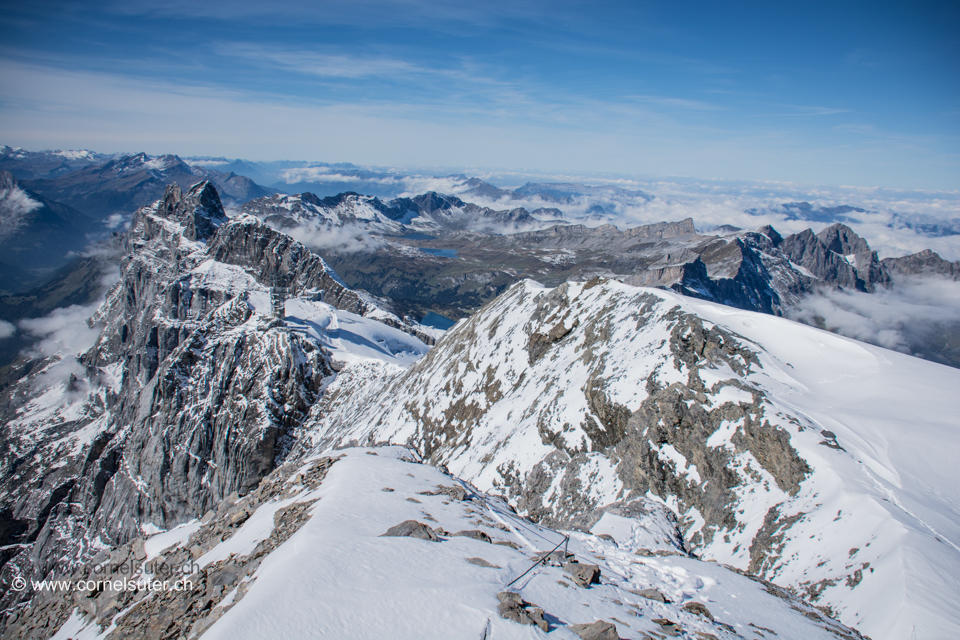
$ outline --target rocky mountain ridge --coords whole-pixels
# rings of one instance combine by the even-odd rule
[[[524,281],[449,332],[427,356],[408,369],[352,370],[333,382],[311,423],[311,438],[322,448],[353,441],[404,443],[483,489],[505,493],[522,513],[549,527],[588,529],[613,507],[624,513],[643,513],[647,499],[667,505],[678,517],[686,549],[791,588],[873,638],[900,637],[915,627],[935,634],[960,627],[949,606],[954,587],[920,568],[960,562],[960,550],[948,542],[960,523],[951,518],[953,499],[943,494],[925,497],[921,484],[949,485],[957,473],[946,457],[929,458],[941,438],[955,438],[953,385],[960,383],[956,370],[862,344],[783,319],[599,279],[550,289]],[[924,413],[924,426],[902,431],[916,413]]]
[[[385,202],[376,197],[346,192],[321,199],[310,192],[291,196],[280,195],[248,201],[242,208],[243,213],[254,215],[273,225],[288,229],[304,224],[337,226],[360,225],[363,231],[387,235],[399,235],[428,231],[454,231],[467,229],[503,233],[532,226],[542,226],[541,221],[523,208],[499,211],[465,202],[456,197],[430,192],[413,197],[398,198]]]
[[[415,335],[432,342],[434,336],[381,308],[373,297],[347,289],[323,261],[300,244],[249,215],[228,219],[213,185],[203,181],[184,191],[172,184],[158,202],[138,210],[125,236],[120,278],[90,322],[101,330],[93,346],[78,357],[65,353],[50,359],[4,392],[0,498],[4,551],[0,582],[6,586],[0,603],[7,609],[24,595],[8,589],[15,576],[39,578],[75,566],[103,548],[122,544],[152,527],[168,528],[205,512],[232,492],[247,492],[288,455],[304,420],[340,367],[329,350],[314,337],[270,316],[269,287],[276,275],[283,275],[291,296],[332,311],[409,336],[410,343],[425,346]]]

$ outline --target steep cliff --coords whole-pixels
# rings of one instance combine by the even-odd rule
[[[288,455],[307,416],[339,369],[330,349],[343,351],[336,315],[342,312],[354,324],[383,326],[384,344],[396,349],[427,349],[416,335],[432,342],[433,337],[378,306],[374,297],[349,290],[318,256],[249,215],[228,220],[214,186],[204,181],[185,191],[172,184],[159,202],[138,210],[125,237],[120,279],[89,322],[99,332],[92,347],[78,357],[63,352],[5,391],[3,398],[3,450],[0,466],[0,533],[3,537],[2,606],[7,609],[28,595],[9,589],[14,578],[40,578],[64,573],[102,549],[122,544],[151,530],[169,528],[209,511],[231,494],[249,492]],[[296,316],[286,322],[269,316],[269,285],[277,275],[284,277]],[[388,337],[390,330],[408,338]]]

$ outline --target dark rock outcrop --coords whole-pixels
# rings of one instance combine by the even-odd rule
[[[247,293],[262,288],[275,274],[293,274],[294,287],[326,291],[326,300],[337,307],[403,324],[399,319],[377,307],[374,300],[347,289],[319,257],[250,216],[228,221],[215,187],[204,181],[185,191],[172,184],[156,204],[138,211],[122,240],[121,276],[92,321],[101,329],[93,347],[80,357],[60,363],[78,370],[70,376],[64,401],[72,404],[68,419],[56,413],[3,430],[4,455],[0,459],[0,526],[15,545],[1,558],[0,588],[16,576],[39,579],[66,575],[97,551],[97,543],[118,547],[142,535],[145,527],[169,528],[213,509],[230,495],[248,493],[285,458],[335,370],[328,354],[304,334],[287,331],[279,320],[256,314]],[[0,404],[5,420],[30,401],[41,379],[26,379],[6,390]],[[24,596],[6,589],[0,603],[5,608]]]
[[[928,249],[917,253],[897,258],[885,258],[881,261],[882,267],[891,273],[909,275],[938,276],[953,280],[960,280],[960,261],[951,262],[943,259],[936,253]]]
[[[433,542],[439,541],[438,537],[430,527],[414,520],[408,520],[389,528],[381,537],[411,537]]]
[[[598,620],[589,624],[576,624],[570,625],[570,629],[576,633],[583,640],[620,640],[620,637],[614,624],[603,620]]]
[[[497,596],[500,602],[498,606],[498,613],[502,618],[526,625],[535,625],[545,632],[549,631],[549,625],[544,618],[544,611],[535,605],[523,600],[520,594],[512,592],[499,592]]]
[[[451,537],[465,537],[488,543],[492,543],[491,538],[485,532],[478,530],[464,530],[451,534]]]
[[[593,584],[599,584],[601,572],[597,565],[574,562],[569,562],[563,565],[564,571],[571,576],[574,583],[581,587],[586,588]]]
[[[878,258],[876,252],[872,251],[866,241],[845,225],[833,224],[816,235],[809,229],[783,239],[780,249],[791,261],[805,268],[822,282],[861,291],[872,292],[876,285],[889,283],[889,277]]]

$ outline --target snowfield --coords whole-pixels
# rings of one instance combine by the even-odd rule
[[[567,546],[581,564],[596,564],[601,570],[600,582],[587,588],[576,586],[562,567],[538,565],[508,589],[544,610],[550,637],[577,639],[570,626],[604,620],[614,624],[621,638],[660,636],[668,623],[678,624],[685,637],[741,638],[774,635],[784,639],[853,638],[858,636],[781,591],[745,577],[720,565],[680,555],[639,556],[593,534],[553,531],[517,516],[498,498],[486,495],[433,467],[415,462],[408,451],[397,446],[332,452],[339,458],[317,489],[306,488],[296,482],[315,457],[305,460],[296,474],[283,478],[292,496],[261,505],[231,537],[213,548],[198,561],[202,566],[216,559],[231,558],[237,563],[254,549],[246,542],[269,534],[263,524],[272,520],[280,505],[314,502],[305,525],[261,561],[254,574],[243,581],[244,595],[229,593],[217,605],[226,612],[203,634],[204,638],[246,639],[277,638],[425,639],[544,638],[544,631],[500,617],[497,594],[569,535]],[[407,537],[382,537],[388,528],[406,520],[416,520],[440,531],[437,542]],[[108,636],[76,613],[53,638],[87,640]],[[162,545],[185,543],[184,533],[197,531],[194,524],[175,534],[160,534],[146,541],[148,549],[158,547],[151,541],[164,537]],[[493,542],[452,535],[463,530],[484,532]],[[633,592],[656,588],[668,602],[658,602]],[[463,489],[463,500],[437,490],[442,487]],[[703,605],[713,619],[704,614],[691,603]]]

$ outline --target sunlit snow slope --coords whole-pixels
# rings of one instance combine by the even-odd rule
[[[146,636],[145,629],[165,629],[169,637],[239,640],[268,638],[431,639],[581,638],[570,627],[603,620],[615,627],[620,638],[676,636],[725,640],[748,637],[775,637],[796,640],[857,640],[859,636],[781,590],[743,576],[724,567],[678,554],[640,557],[615,543],[587,533],[570,532],[565,548],[578,563],[596,565],[601,572],[598,583],[577,587],[568,571],[554,563],[534,566],[537,559],[564,542],[565,534],[518,517],[506,504],[431,466],[418,463],[401,447],[333,451],[328,458],[316,454],[271,474],[253,494],[222,504],[217,513],[136,544],[131,551],[140,563],[162,560],[178,567],[191,552],[196,561],[191,592],[126,595],[111,609],[97,608],[97,616],[84,615],[83,602],[53,638],[81,640]],[[503,618],[498,611],[498,595],[508,590],[542,610],[545,629]],[[392,526],[411,519],[430,529],[433,539],[383,536]]]
[[[346,372],[327,391],[324,416],[314,425],[315,440],[327,444],[356,439],[406,441],[483,489],[500,488],[525,512],[549,524],[591,526],[602,517],[604,505],[650,499],[664,502],[679,515],[686,547],[700,555],[748,570],[797,591],[873,638],[960,637],[960,493],[960,394],[960,371],[766,315],[741,311],[664,292],[600,280],[547,289],[529,281],[520,284],[453,329],[425,357],[406,371],[375,368]]]

